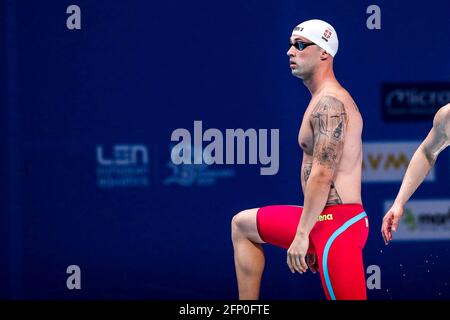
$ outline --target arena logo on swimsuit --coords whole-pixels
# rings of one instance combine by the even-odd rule
[[[324,221],[334,220],[333,219],[333,215],[331,214],[322,214],[324,215],[319,215],[318,220],[319,222]]]
[[[226,129],[225,136],[220,130],[215,128],[211,128],[203,132],[202,121],[194,121],[193,148],[192,147],[190,130],[179,128],[173,131],[171,137],[171,141],[178,142],[171,150],[171,159],[174,165],[189,164],[246,164],[248,158],[248,164],[255,164],[259,163],[265,166],[260,169],[260,175],[276,175],[279,169],[279,129],[262,129],[256,130],[251,128],[244,131],[243,129]],[[209,142],[203,149],[203,142]],[[270,141],[270,155],[268,146]],[[270,130],[270,137],[267,135]],[[235,159],[235,150],[236,152],[236,162]],[[248,145],[248,151],[245,149]]]

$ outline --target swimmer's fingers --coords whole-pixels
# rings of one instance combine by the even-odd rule
[[[292,268],[301,274],[308,269],[305,259],[306,253],[309,245],[309,241],[308,236],[305,237],[296,235],[287,252],[288,257],[287,258],[289,267],[290,267],[292,273]]]
[[[300,253],[297,253],[292,251],[288,251],[287,258],[287,262],[290,269],[293,274],[296,271],[300,273],[301,274],[305,272],[306,272],[307,268],[304,258]]]
[[[290,254],[288,252],[287,257],[287,263],[289,268],[291,272],[291,273],[295,273],[294,264],[293,260]]]
[[[393,215],[392,211],[388,211],[388,213],[384,216],[382,224],[381,232],[385,243],[387,246],[388,242],[392,239],[391,229],[392,227]]]
[[[307,271],[308,267],[306,262],[305,260],[305,256],[301,254],[297,254],[295,257],[295,261],[297,269],[297,271],[301,274]]]
[[[393,214],[391,229],[392,231],[396,232],[398,230],[398,226],[400,218],[400,216],[396,214]],[[392,240],[392,236],[391,234],[391,238]]]
[[[301,274],[306,271],[307,268],[305,263],[302,261],[304,260],[302,256],[298,254],[297,254],[294,259],[295,261],[296,270]]]
[[[306,258],[305,255],[302,255],[300,260],[302,268],[303,268],[303,272],[306,272],[308,270],[308,266],[306,262]]]
[[[404,209],[403,205],[401,205],[394,203],[394,204],[391,208],[386,214],[383,219],[382,230],[383,237],[385,241],[386,244],[390,241],[392,240],[392,232],[396,232],[398,229],[399,221],[403,214]]]

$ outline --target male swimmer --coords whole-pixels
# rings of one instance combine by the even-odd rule
[[[433,126],[429,133],[414,154],[410,162],[406,171],[399,191],[393,205],[384,216],[381,229],[382,235],[386,244],[392,240],[392,231],[396,231],[398,228],[399,221],[403,214],[405,204],[425,178],[433,166],[440,152],[450,144],[450,103],[439,109],[433,120]]]
[[[333,61],[338,49],[338,39],[335,29],[329,24],[320,20],[308,20],[295,27],[289,41],[288,57],[292,74],[302,80],[311,93],[311,99],[305,110],[298,137],[298,142],[303,151],[301,171],[301,184],[304,195],[304,206],[284,205],[275,205],[241,211],[232,218],[232,236],[236,274],[240,299],[259,299],[260,285],[265,262],[262,244],[267,243],[287,249],[287,263],[292,273],[296,271],[301,274],[307,271],[308,266],[314,274],[318,270],[327,299],[366,299],[366,290],[362,251],[368,235],[368,220],[361,201],[362,144],[361,138],[363,123],[361,115],[351,96],[336,80],[333,69]]]

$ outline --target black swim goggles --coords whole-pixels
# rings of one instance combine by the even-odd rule
[[[308,43],[303,42],[299,41],[294,41],[296,42],[292,43],[289,40],[289,48],[293,46],[297,49],[297,50],[302,51],[307,47],[313,45],[315,45],[316,44],[312,42]]]

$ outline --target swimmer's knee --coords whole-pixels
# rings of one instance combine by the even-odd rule
[[[238,232],[242,229],[244,222],[244,218],[243,216],[246,210],[243,210],[234,215],[232,219],[231,224],[233,234],[237,233]]]
[[[245,234],[246,230],[249,230],[256,221],[255,217],[258,209],[257,208],[255,209],[249,209],[241,211],[233,216],[231,224],[232,228],[232,232],[234,236],[235,235],[239,233],[244,234]]]

